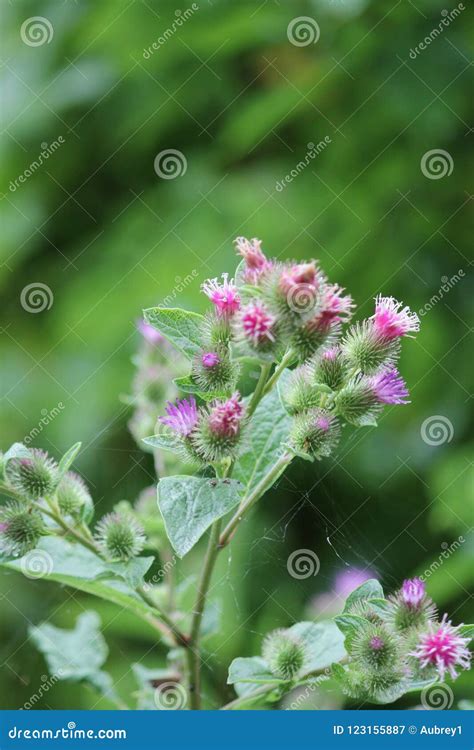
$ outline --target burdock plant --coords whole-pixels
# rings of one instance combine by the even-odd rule
[[[202,705],[202,643],[210,627],[210,591],[216,560],[238,531],[238,527],[293,460],[319,461],[335,453],[344,431],[376,424],[385,406],[409,404],[408,387],[396,367],[402,342],[420,329],[417,315],[390,296],[376,296],[373,315],[352,325],[355,303],[342,287],[329,281],[316,260],[284,262],[266,257],[259,239],[238,238],[235,243],[240,262],[232,279],[228,272],[203,282],[202,291],[209,305],[205,316],[181,309],[150,308],[138,325],[142,337],[131,394],[126,400],[134,409],[129,425],[136,442],[153,456],[158,479],[157,488],[145,487],[135,505],[124,500],[96,523],[90,493],[84,480],[69,469],[80,446],[76,445],[58,462],[39,449],[16,444],[1,458],[1,491],[12,499],[0,510],[0,563],[30,575],[28,555],[39,554],[46,563],[42,575],[119,604],[154,627],[169,652],[169,668],[164,677],[135,664],[139,707],[159,707],[151,688],[158,682],[180,683],[180,708],[200,709]],[[453,626],[445,614],[440,620],[421,580],[412,579],[386,599],[378,581],[370,580],[349,594],[343,614],[324,623],[303,622],[274,631],[264,638],[261,656],[237,657],[230,666],[228,679],[238,696],[224,708],[267,707],[298,686],[334,679],[349,698],[385,703],[439,680],[453,679],[470,664],[467,646],[472,630],[466,626]],[[207,534],[207,544],[192,605],[177,584],[179,562]],[[96,615],[78,622],[74,637],[101,642]],[[102,671],[86,678],[120,706],[121,702]],[[245,388],[249,365],[259,373],[252,393]],[[35,641],[44,645],[40,627],[34,631]],[[51,666],[55,666],[50,644],[45,651]]]

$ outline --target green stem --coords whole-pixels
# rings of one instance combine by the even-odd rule
[[[247,418],[251,417],[263,395],[264,390],[267,383],[268,378],[271,368],[271,363],[266,363],[261,365],[260,376],[253,394],[247,409]]]
[[[263,395],[266,395],[273,387],[286,367],[290,364],[293,359],[294,355],[293,351],[290,349],[285,354],[280,362],[276,367],[271,377],[267,382],[263,391]]]
[[[252,492],[245,498],[232,518],[228,523],[219,539],[219,548],[221,549],[227,545],[232,537],[237,527],[244,517],[256,503],[265,492],[273,485],[276,480],[293,459],[295,455],[288,453],[284,453],[267,473],[260,481]]]
[[[201,662],[200,653],[200,630],[207,596],[215,563],[219,552],[219,537],[222,523],[222,519],[218,519],[212,525],[200,580],[199,582],[197,598],[193,614],[189,643],[188,658],[190,673],[189,678],[190,706],[191,710],[199,710],[201,706],[200,673]]]

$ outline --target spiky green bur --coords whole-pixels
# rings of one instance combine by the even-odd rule
[[[299,363],[303,363],[315,355],[324,347],[328,347],[336,343],[341,330],[340,323],[333,323],[330,325],[318,325],[317,322],[309,321],[307,323],[294,331],[291,336],[290,345],[297,355]]]
[[[351,326],[341,343],[341,350],[351,368],[368,375],[374,374],[383,366],[393,365],[399,354],[400,344],[398,339],[383,338],[374,326],[372,321],[364,321]]]
[[[290,435],[290,444],[298,450],[309,454],[318,459],[330,455],[338,443],[340,436],[340,427],[334,415],[324,409],[316,408],[311,408],[307,412],[297,415],[294,419]]]
[[[342,386],[346,379],[347,371],[347,364],[342,354],[336,346],[316,356],[310,364],[312,383],[326,385],[333,391],[337,390]]]
[[[95,538],[100,549],[104,556],[111,560],[120,560],[125,561],[139,554],[142,550],[145,544],[145,538],[142,527],[131,515],[117,512],[112,512],[101,519],[96,528]]]
[[[357,662],[357,666],[363,670],[376,671],[390,669],[394,669],[397,665],[400,655],[400,649],[399,642],[395,635],[382,623],[367,623],[355,636],[352,640],[350,649],[352,658]]]
[[[227,348],[220,347],[213,351],[203,351],[196,357],[193,363],[191,376],[194,381],[202,391],[211,392],[215,391],[224,393],[231,392],[235,389],[239,373],[239,365],[231,360]]]
[[[4,555],[21,556],[25,554],[36,547],[40,538],[46,531],[41,514],[37,510],[27,508],[21,503],[15,501],[7,504],[0,508],[0,550]]]
[[[376,417],[382,410],[382,404],[378,402],[374,393],[363,378],[356,378],[338,392],[335,398],[335,404],[338,415],[347,422],[356,426],[374,425]]]
[[[310,381],[310,374],[305,369],[301,368],[294,372],[290,382],[282,395],[286,409],[292,415],[298,414],[319,406],[321,398],[321,393]]]
[[[73,517],[79,517],[85,509],[89,511],[93,509],[93,502],[86,485],[82,478],[74,472],[70,471],[62,478],[56,490],[56,499],[59,507],[62,513]]]
[[[285,680],[290,680],[297,676],[304,664],[305,660],[305,651],[303,645],[296,639],[289,635],[287,631],[280,629],[274,631],[266,636],[263,646],[262,654],[270,669],[273,674]]]
[[[29,500],[35,500],[49,495],[53,493],[59,480],[58,467],[55,461],[49,457],[47,453],[38,449],[30,449],[28,457],[22,457],[14,458],[8,461],[5,469],[5,473],[7,480],[14,489]]]

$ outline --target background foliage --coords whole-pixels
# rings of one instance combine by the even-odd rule
[[[153,479],[152,459],[139,451],[126,430],[129,409],[119,398],[128,392],[137,340],[135,321],[142,309],[170,299],[178,306],[203,310],[199,286],[204,279],[235,267],[232,240],[239,234],[263,238],[267,253],[285,258],[318,257],[325,271],[354,295],[360,316],[369,315],[375,293],[394,294],[419,311],[460,268],[467,274],[423,318],[420,336],[404,346],[401,367],[412,392],[412,405],[386,412],[379,428],[355,432],[333,461],[294,465],[242,529],[217,571],[214,595],[222,601],[221,636],[208,642],[207,705],[216,704],[232,657],[259,653],[262,633],[315,614],[314,596],[331,590],[335,573],[349,565],[376,572],[387,589],[430,567],[460,534],[467,541],[429,576],[428,591],[457,621],[469,621],[469,587],[472,484],[469,435],[468,278],[468,64],[468,9],[413,61],[408,54],[440,21],[445,4],[437,1],[304,0],[239,2],[201,0],[197,11],[147,60],[142,54],[186,8],[156,0],[53,2],[3,1],[3,90],[2,201],[2,448],[25,437],[56,406],[60,412],[33,442],[59,455],[78,439],[85,445],[77,466],[92,488],[99,516],[122,498],[133,500]],[[20,707],[39,686],[46,666],[27,636],[27,626],[48,619],[57,626],[72,627],[77,615],[90,606],[99,611],[110,652],[107,664],[123,697],[135,689],[129,661],[157,668],[164,660],[151,632],[114,607],[52,584],[28,581],[16,573],[1,573],[1,695],[4,709]],[[53,686],[37,705],[55,708],[108,707],[78,685]],[[287,555],[300,547],[316,551],[321,563],[319,576],[297,581],[286,573]],[[322,33],[317,44],[299,48],[287,41],[287,23],[300,14],[316,18]],[[21,22],[33,15],[47,16],[55,29],[51,44],[25,46],[20,37]],[[158,151],[178,148],[187,158],[187,173],[173,180],[161,180],[152,168]],[[428,179],[419,168],[423,154],[434,147],[446,150],[454,160],[454,173],[439,180]],[[51,309],[33,315],[20,306],[22,288],[39,280],[55,295]],[[430,416],[441,415],[453,425],[453,439],[432,447],[421,439],[421,425]],[[8,186],[38,155],[42,146],[63,136],[65,142],[32,177],[14,191]],[[281,192],[275,185],[326,135],[331,143]],[[473,694],[468,675],[456,682],[455,701]],[[324,706],[340,706],[340,695],[331,691],[324,696]],[[193,552],[183,569],[194,573],[196,556]]]

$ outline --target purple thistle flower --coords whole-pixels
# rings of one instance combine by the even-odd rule
[[[137,328],[145,340],[149,343],[153,345],[157,345],[163,343],[165,340],[161,333],[151,325],[142,319],[137,320]]]
[[[370,648],[375,651],[379,651],[383,649],[385,647],[385,643],[383,639],[378,636],[373,636],[370,641]]]
[[[219,364],[220,360],[219,356],[213,352],[207,352],[203,354],[201,359],[203,367],[208,368],[212,368]]]
[[[403,379],[395,368],[385,370],[369,379],[372,390],[375,396],[379,402],[387,404],[405,404],[410,403],[407,399],[409,392]]]
[[[417,577],[413,579],[408,579],[403,582],[400,594],[403,602],[407,607],[417,609],[425,598],[425,585],[423,581]]]
[[[208,297],[214,305],[218,315],[225,318],[230,318],[240,309],[240,298],[238,294],[233,280],[228,281],[228,273],[222,273],[222,283],[219,282],[217,278],[207,280],[202,284],[201,289]]]
[[[184,399],[175,403],[168,402],[166,406],[166,411],[168,416],[159,418],[160,422],[168,426],[177,433],[184,437],[188,437],[194,429],[198,421],[199,414],[195,399],[191,396],[190,399]]]
[[[462,637],[459,633],[460,626],[452,626],[445,613],[441,622],[437,624],[429,622],[429,631],[422,635],[416,648],[410,655],[418,659],[422,668],[429,666],[435,666],[442,682],[447,671],[453,680],[459,675],[454,667],[458,666],[464,669],[469,669],[471,656],[467,646],[471,639]]]
[[[411,311],[408,306],[402,307],[403,303],[399,302],[394,297],[385,297],[378,295],[375,300],[375,313],[372,317],[376,331],[384,338],[389,339],[394,339],[406,335],[411,332],[418,332],[420,327],[420,322],[417,314]]]

